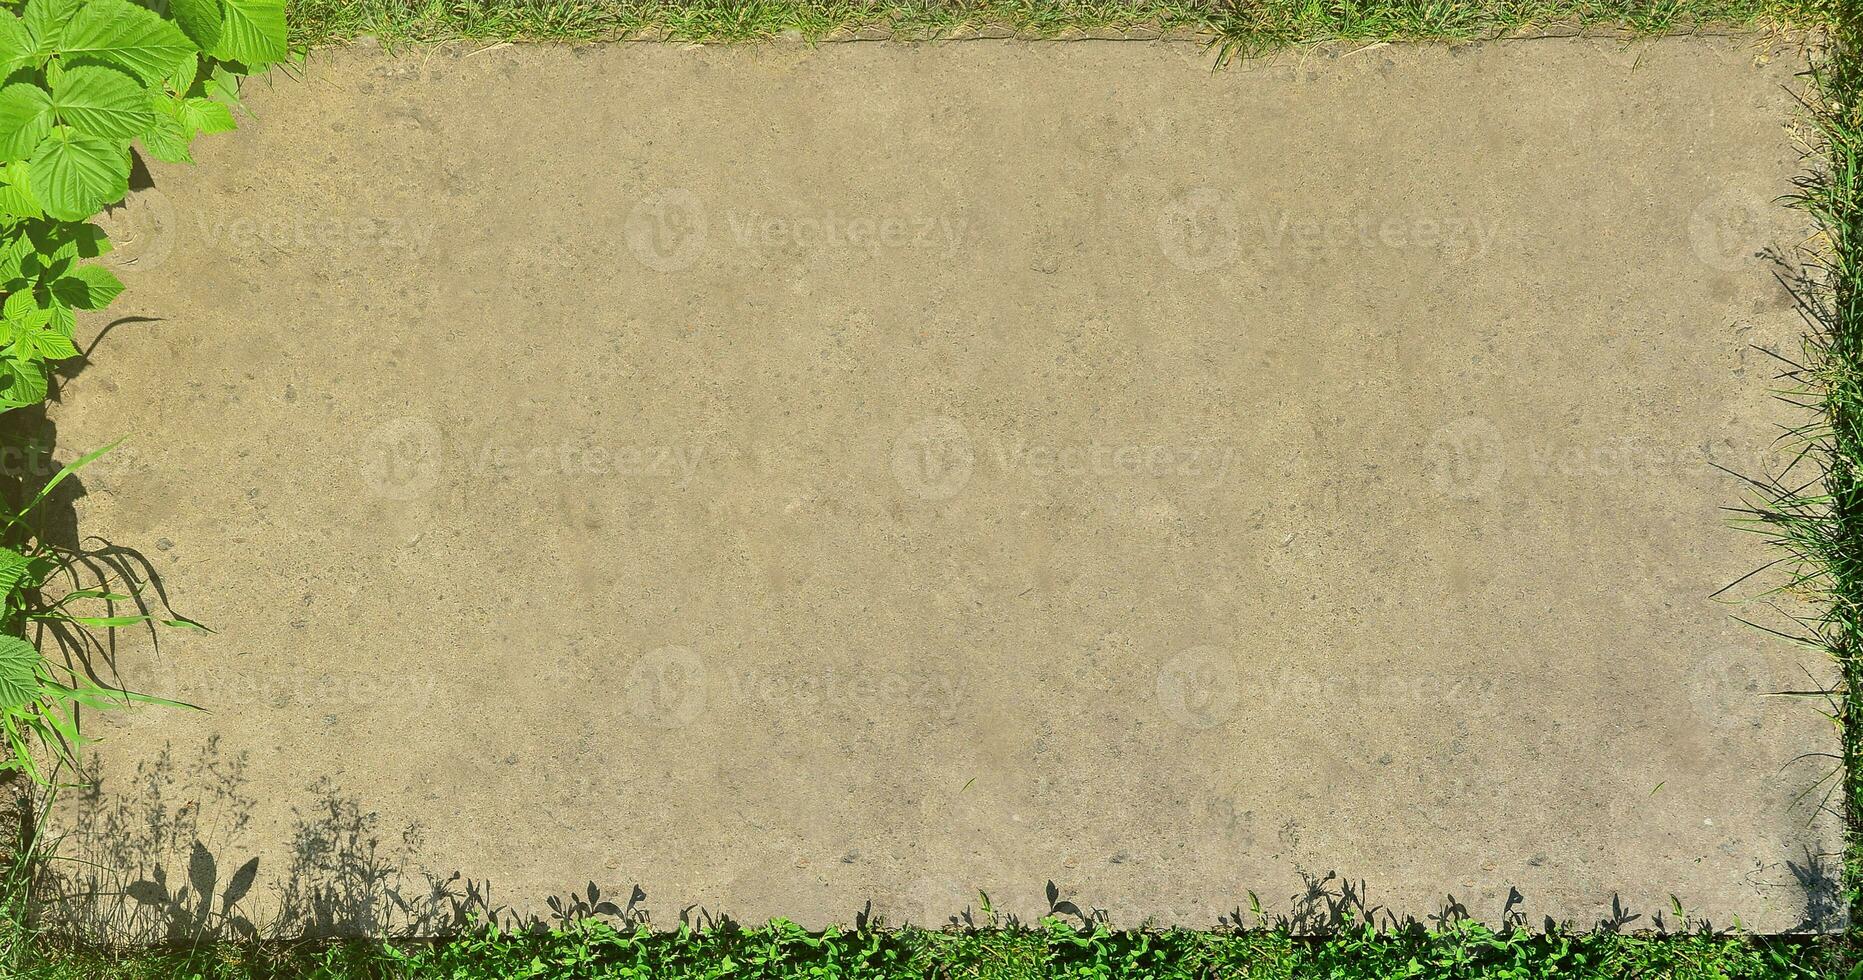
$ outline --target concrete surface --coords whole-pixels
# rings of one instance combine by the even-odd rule
[[[1762,469],[1783,412],[1768,390],[1800,327],[1767,255],[1804,239],[1802,219],[1770,203],[1798,170],[1787,130],[1796,57],[1729,39],[1644,43],[1565,41],[1305,53],[1214,75],[1191,47],[1116,43],[333,50],[250,91],[255,122],[211,140],[110,219],[128,289],[109,332],[54,414],[68,454],[128,434],[131,441],[86,476],[78,528],[149,557],[176,607],[219,631],[122,649],[127,684],[208,707],[91,718],[102,785],[61,812],[74,851],[115,870],[70,883],[103,893],[80,926],[147,937],[199,913],[109,897],[160,867],[173,893],[199,844],[220,883],[259,857],[245,914],[289,929],[433,930],[467,879],[519,912],[591,881],[667,926],[688,906],[745,919],[944,921],[987,892],[1000,910],[1039,915],[1055,896],[1129,923],[1212,925],[1251,902],[1315,926],[1358,897],[1400,919],[1465,909],[1592,922],[1619,906],[1647,927],[1674,897],[1721,925],[1829,927],[1838,830],[1807,797],[1835,743],[1811,704],[1763,694],[1811,687],[1823,664],[1737,623],[1712,594],[1768,557],[1725,523],[1739,472]]]

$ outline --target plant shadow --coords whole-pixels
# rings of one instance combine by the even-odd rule
[[[672,921],[656,921],[639,883],[609,888],[592,881],[518,908],[495,900],[490,880],[425,870],[421,827],[385,828],[378,815],[325,779],[309,786],[306,805],[294,811],[287,836],[283,866],[269,866],[237,844],[251,840],[256,799],[248,792],[246,755],[224,752],[216,737],[185,763],[169,746],[125,777],[126,787],[94,765],[74,798],[58,800],[65,828],[34,875],[36,926],[86,946],[190,946],[213,942],[274,943],[361,937],[396,939],[429,938],[495,928],[508,932],[541,932],[596,920],[621,930],[670,928],[739,931],[744,927],[724,911],[689,905]],[[1408,935],[1439,932],[1479,920],[1510,930],[1571,930],[1572,922],[1529,922],[1524,894],[1511,888],[1501,908],[1484,918],[1451,895],[1421,918],[1373,903],[1367,883],[1333,872],[1301,872],[1301,888],[1270,914],[1255,901],[1220,918],[1221,931],[1273,929],[1298,937],[1322,937],[1361,928]],[[1836,868],[1809,853],[1789,869],[1805,896],[1804,919],[1793,933],[1822,934],[1842,925]],[[957,933],[1026,928],[1039,924],[991,907],[987,894],[952,913],[939,923],[893,923],[874,913],[871,902],[852,919],[858,930],[910,924]],[[1602,932],[1714,933],[1715,924],[1675,909],[1649,912],[1630,910],[1614,895],[1607,915],[1583,926]],[[1040,920],[1059,920],[1083,929],[1116,928],[1107,910],[1073,897],[1049,879]]]
[[[83,468],[68,471],[58,457],[58,426],[53,412],[64,385],[83,371],[89,355],[115,328],[149,319],[125,316],[107,324],[81,356],[60,366],[51,377],[46,402],[0,414],[0,509],[8,516],[0,544],[24,553],[46,555],[56,566],[43,584],[26,595],[28,605],[42,610],[72,593],[95,592],[84,607],[65,610],[107,621],[138,620],[138,625],[85,625],[61,618],[41,617],[14,623],[47,657],[55,657],[68,669],[107,689],[134,689],[119,675],[117,653],[122,628],[146,629],[153,648],[160,652],[162,622],[200,626],[174,610],[156,564],[144,552],[79,529],[79,502],[92,491],[86,481],[97,471]]]

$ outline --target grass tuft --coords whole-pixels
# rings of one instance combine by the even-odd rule
[[[1781,551],[1786,581],[1770,594],[1784,598],[1794,629],[1774,631],[1797,643],[1828,652],[1836,665],[1836,687],[1829,691],[1830,715],[1841,731],[1842,757],[1831,776],[1832,796],[1840,797],[1847,834],[1844,868],[1845,895],[1853,938],[1863,941],[1863,6],[1836,0],[1824,10],[1826,50],[1814,63],[1805,105],[1815,130],[1809,170],[1788,202],[1810,214],[1821,232],[1807,249],[1810,271],[1799,285],[1800,307],[1811,327],[1800,358],[1786,362],[1784,399],[1808,411],[1809,419],[1782,439],[1791,460],[1778,473],[1752,483],[1756,499],[1742,511],[1744,524],[1767,535]]]
[[[1032,38],[1140,29],[1188,32],[1220,39],[1225,55],[1328,40],[1461,40],[1542,30],[1584,30],[1643,35],[1715,28],[1791,28],[1820,24],[1819,0],[291,0],[290,21],[294,42],[313,45],[343,42],[370,35],[386,43],[466,39],[476,40],[593,41],[646,37],[705,42],[753,41],[792,33],[813,41],[867,29],[905,38],[948,37],[987,29]]]

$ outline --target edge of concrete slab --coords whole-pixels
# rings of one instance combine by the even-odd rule
[[[1115,39],[1120,40],[1196,40],[1193,38],[1174,39],[1170,38],[1147,37],[1128,37]],[[985,40],[1004,40],[1010,38],[1000,38],[980,35],[974,38],[952,37],[947,40],[966,40],[970,39]],[[876,38],[859,38],[851,37],[842,39],[846,41],[879,40]],[[1348,882],[1348,886],[1345,896],[1350,897],[1351,893]],[[1083,38],[1081,39],[1114,40],[1106,38]],[[1312,897],[1313,893],[1309,892],[1308,897]],[[1330,875],[1327,880],[1332,880]]]

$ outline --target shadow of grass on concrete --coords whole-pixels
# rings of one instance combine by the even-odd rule
[[[350,936],[388,937],[441,934],[501,919],[484,883],[412,870],[422,845],[418,827],[384,836],[376,815],[326,782],[309,787],[307,807],[295,812],[285,868],[264,868],[259,857],[238,853],[235,842],[248,829],[256,800],[246,792],[245,756],[223,756],[215,738],[193,759],[180,763],[168,747],[127,777],[127,789],[94,766],[84,773],[84,785],[54,804],[71,810],[70,828],[43,849],[56,856],[42,864],[34,884],[39,928],[89,942],[136,946],[316,939]]]
[[[1804,247],[1806,269],[1781,278],[1795,297],[1808,332],[1799,356],[1782,359],[1776,382],[1782,399],[1803,413],[1805,420],[1778,437],[1789,461],[1777,472],[1747,479],[1750,501],[1736,510],[1740,524],[1772,541],[1781,556],[1763,572],[1779,567],[1773,587],[1757,596],[1775,615],[1772,621],[1750,623],[1791,643],[1830,655],[1839,676],[1830,689],[1798,693],[1822,698],[1842,737],[1841,758],[1831,758],[1824,806],[1841,812],[1846,830],[1843,899],[1853,931],[1863,925],[1863,5],[1839,4],[1824,6],[1829,45],[1814,63],[1802,102],[1808,130],[1803,151],[1807,168],[1787,202],[1811,215],[1821,232]]]
[[[239,844],[251,840],[255,800],[247,788],[245,755],[223,753],[216,738],[185,760],[168,747],[132,773],[85,772],[85,786],[54,802],[67,813],[64,833],[40,847],[48,855],[34,877],[35,928],[77,948],[192,948],[222,943],[275,945],[339,939],[423,940],[492,930],[506,935],[550,932],[593,921],[621,931],[745,929],[726,910],[687,906],[670,918],[655,918],[647,893],[636,884],[589,882],[514,905],[496,899],[491,881],[423,866],[423,833],[419,826],[387,827],[367,805],[325,779],[306,787],[306,805],[295,810],[285,847],[268,847],[265,853],[289,855],[283,867],[269,867]],[[1526,896],[1512,889],[1501,909],[1471,909],[1450,895],[1428,916],[1400,914],[1371,900],[1368,883],[1339,874],[1300,872],[1303,888],[1265,912],[1258,900],[1221,918],[1217,932],[1272,932],[1295,936],[1328,936],[1363,928],[1399,936],[1426,936],[1484,921],[1503,929],[1552,935],[1573,932],[1574,923],[1528,920]],[[986,894],[923,927],[961,932],[1042,928],[1055,921],[1089,932],[1115,929],[1107,912],[1047,881],[1047,913],[1032,923],[992,908]],[[1836,866],[1809,853],[1790,869],[1803,891],[1803,920],[1792,932],[1819,935],[1842,924]],[[1613,898],[1610,915],[1577,927],[1595,933],[1716,934],[1722,929],[1679,909],[1633,911]],[[852,918],[855,931],[899,927],[873,914],[871,904]],[[23,812],[34,812],[45,800],[20,799]]]
[[[43,404],[0,413],[0,513],[26,515],[0,529],[0,544],[26,555],[47,558],[54,568],[39,587],[26,589],[12,629],[18,629],[49,659],[55,659],[73,674],[111,691],[134,690],[118,672],[117,652],[122,629],[146,630],[159,651],[164,625],[206,628],[174,610],[155,564],[140,549],[79,531],[76,504],[88,492],[83,468],[62,477],[56,424]],[[47,403],[57,402],[59,384],[81,372],[85,359],[62,365],[54,375]],[[115,327],[138,319],[128,318],[109,324],[92,345],[93,349]],[[93,593],[92,597],[71,606],[62,604],[75,593]],[[122,625],[89,625],[72,617],[84,617]]]

